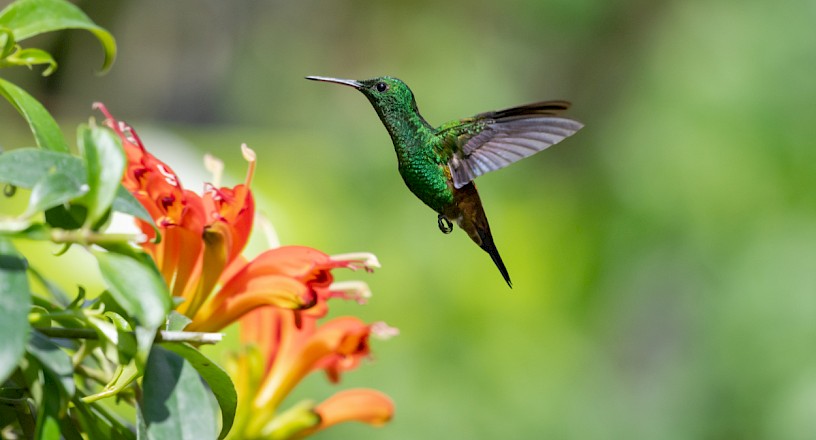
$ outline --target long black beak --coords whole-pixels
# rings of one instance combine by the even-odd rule
[[[307,76],[306,79],[311,80],[324,82],[328,82],[346,85],[359,89],[363,87],[361,83],[355,80],[334,78],[329,77],[313,76]]]

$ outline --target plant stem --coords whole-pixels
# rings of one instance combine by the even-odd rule
[[[223,337],[222,333],[193,332],[175,331],[167,331],[161,330],[157,334],[154,342],[185,342],[197,344],[214,344],[220,342]],[[49,327],[47,328],[37,328],[36,330],[44,335],[52,338],[75,339],[90,339],[95,340],[99,338],[98,334],[92,329],[78,328]]]
[[[133,241],[137,241],[141,235],[135,234],[112,234],[98,233],[86,228],[72,230],[68,230],[55,228],[51,230],[51,238],[54,243],[76,243],[85,245],[94,244],[117,243]]]

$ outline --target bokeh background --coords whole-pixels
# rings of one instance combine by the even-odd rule
[[[208,151],[226,160],[231,185],[244,178],[239,143],[246,142],[257,151],[260,165],[253,184],[262,210],[275,226],[283,243],[309,245],[331,253],[370,251],[378,255],[384,267],[373,275],[343,274],[344,279],[365,279],[375,294],[368,305],[336,304],[335,313],[349,313],[398,326],[402,335],[387,342],[374,342],[375,360],[346,376],[341,386],[376,387],[397,401],[397,418],[383,430],[348,424],[318,436],[322,439],[811,439],[816,431],[816,2],[804,0],[684,0],[374,1],[129,1],[87,0],[77,4],[118,39],[119,57],[109,75],[94,76],[103,56],[92,36],[79,30],[44,36],[31,43],[55,52],[60,69],[44,79],[24,70],[2,72],[41,99],[56,115],[70,138],[97,100],[136,127],[151,149],[184,174],[202,176],[199,157]],[[384,74],[400,77],[412,86],[425,119],[435,124],[481,112],[544,99],[572,100],[571,115],[587,124],[576,136],[541,154],[479,179],[479,187],[500,250],[515,283],[510,291],[487,256],[458,231],[446,236],[438,232],[435,215],[406,190],[397,172],[390,140],[367,101],[352,89],[302,80],[306,74],[364,79]],[[32,144],[24,123],[8,105],[1,105],[0,128],[5,149]],[[326,397],[335,390],[316,375],[294,397]],[[263,249],[261,233],[251,249]]]

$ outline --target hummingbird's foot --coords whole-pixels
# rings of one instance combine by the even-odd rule
[[[438,226],[441,232],[445,234],[447,234],[451,233],[453,229],[453,225],[451,221],[445,216],[440,214],[438,217]]]

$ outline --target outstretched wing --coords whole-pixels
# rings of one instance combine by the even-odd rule
[[[491,171],[503,168],[521,159],[528,157],[557,143],[576,132],[583,127],[582,123],[556,115],[569,107],[569,103],[564,101],[546,101],[498,111],[483,113],[464,120],[452,122],[441,127],[436,133],[446,139],[446,146],[450,147],[448,162],[455,188],[460,188],[477,177]]]

